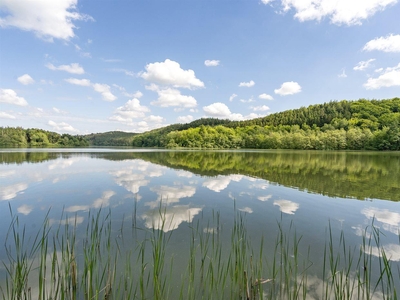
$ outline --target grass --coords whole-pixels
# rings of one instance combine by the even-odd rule
[[[329,223],[326,232],[327,239],[323,253],[323,263],[320,272],[323,278],[315,276],[315,266],[310,256],[311,244],[304,255],[301,235],[297,234],[294,223],[286,224],[282,219],[277,221],[277,233],[275,237],[264,236],[260,233],[256,242],[251,239],[255,236],[246,230],[246,215],[236,210],[231,224],[221,224],[219,212],[213,212],[210,220],[201,217],[189,224],[185,247],[177,257],[171,244],[172,231],[167,230],[169,225],[164,217],[166,212],[160,207],[161,228],[158,223],[152,230],[137,227],[136,211],[132,213],[132,226],[123,225],[114,229],[110,211],[90,211],[84,234],[77,233],[77,218],[62,216],[62,222],[55,227],[51,226],[47,215],[37,233],[28,237],[26,228],[11,211],[12,219],[5,244],[6,250],[6,259],[2,261],[7,277],[0,285],[0,294],[4,299],[15,300],[36,299],[40,300],[59,299],[109,300],[114,299],[324,299],[397,299],[400,277],[399,264],[391,261],[381,244],[381,232],[373,224],[365,229],[360,248],[348,246],[343,231],[337,239]],[[373,257],[374,249],[378,249],[379,257]],[[265,245],[273,242],[272,251]],[[230,236],[229,242],[224,242],[226,235]]]

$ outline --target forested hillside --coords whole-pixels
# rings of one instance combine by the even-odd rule
[[[83,136],[77,135],[63,134],[61,135],[57,133],[43,130],[39,129],[24,129],[20,127],[0,127],[0,147],[69,147],[76,147],[89,146],[88,142]]]
[[[173,131],[158,139],[164,142],[160,145],[172,148],[177,147],[202,148],[219,148],[292,149],[339,150],[359,150],[363,149],[374,150],[400,150],[400,98],[383,100],[366,100],[331,102],[283,112],[252,120],[237,122],[229,122],[224,125],[212,126],[202,126],[179,131]]]
[[[118,131],[110,131],[112,132],[99,133],[95,133],[89,134],[84,136],[85,139],[88,140],[89,144],[95,146],[132,146],[133,137],[137,134],[135,133],[130,133]]]
[[[135,147],[165,147],[168,143],[167,137],[168,133],[175,131],[180,131],[198,127],[202,125],[211,127],[219,125],[226,125],[232,122],[229,120],[224,120],[213,118],[201,118],[203,119],[196,120],[190,123],[182,124],[175,124],[136,135],[133,139],[132,144]]]

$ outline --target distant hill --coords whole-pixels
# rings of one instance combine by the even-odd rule
[[[400,150],[400,98],[381,100],[335,101],[272,114],[265,117],[245,121],[229,122],[225,124],[214,126],[207,126],[203,125],[185,130],[173,131],[158,137],[161,147],[170,147],[227,149],[238,148],[267,149],[298,149],[321,150]]]
[[[86,135],[84,137],[89,143],[90,145],[95,146],[132,146],[132,142],[133,138],[138,133],[131,133],[119,131],[109,131],[111,132],[98,133],[94,133]]]

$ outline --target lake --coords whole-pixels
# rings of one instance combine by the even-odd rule
[[[41,261],[59,261],[66,246],[57,239],[64,234],[73,245],[75,253],[71,256],[85,280],[76,285],[86,288],[88,292],[78,292],[78,299],[95,298],[109,290],[109,294],[124,290],[124,297],[143,299],[225,299],[268,298],[295,299],[304,294],[306,299],[330,299],[339,294],[362,299],[390,299],[395,289],[400,290],[400,152],[262,151],[184,151],[91,148],[87,149],[0,149],[0,242],[0,257],[4,264],[0,268],[0,286],[6,291],[6,277],[17,248],[11,225],[14,219],[14,231],[25,235],[27,249],[32,246],[46,219],[49,241]],[[56,293],[49,282],[41,283],[35,274],[42,264],[37,259],[39,252],[26,258],[32,265],[32,271],[27,276],[29,293],[35,295]],[[101,224],[109,224],[99,231],[105,238],[92,253],[82,248],[97,240],[91,234],[96,228],[96,220]],[[91,277],[87,279],[89,254],[96,260],[110,255],[119,259],[105,259]],[[98,275],[106,266],[115,268],[108,280]],[[97,293],[89,288],[88,279],[101,290]],[[127,289],[126,274],[133,274]],[[51,270],[51,262],[43,274]],[[160,258],[161,264],[155,262],[155,257]],[[386,271],[389,266],[391,271],[390,277]]]

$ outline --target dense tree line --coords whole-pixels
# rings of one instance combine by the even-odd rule
[[[3,147],[76,147],[89,146],[88,142],[83,136],[79,135],[61,134],[61,135],[57,133],[39,129],[24,129],[20,127],[0,127],[0,146]]]
[[[388,100],[372,101],[362,100],[351,102],[347,101],[333,102],[278,113],[262,118],[239,122],[230,122],[223,125],[211,126],[202,126],[179,131],[172,131],[162,138],[165,147],[214,148],[220,149],[227,148],[283,149],[343,150],[400,150],[400,97]]]
[[[110,132],[89,134],[84,136],[86,140],[88,140],[89,144],[95,146],[131,146],[133,141],[133,137],[137,134],[135,133],[130,133],[118,131],[112,131]]]
[[[211,127],[224,124],[225,125],[232,122],[229,120],[225,120],[213,118],[202,118],[192,122],[183,124],[173,124],[168,126],[153,130],[134,136],[131,144],[135,147],[165,147],[168,143],[167,136],[169,132],[176,131],[181,131],[189,129],[198,127],[202,125],[212,126]]]

